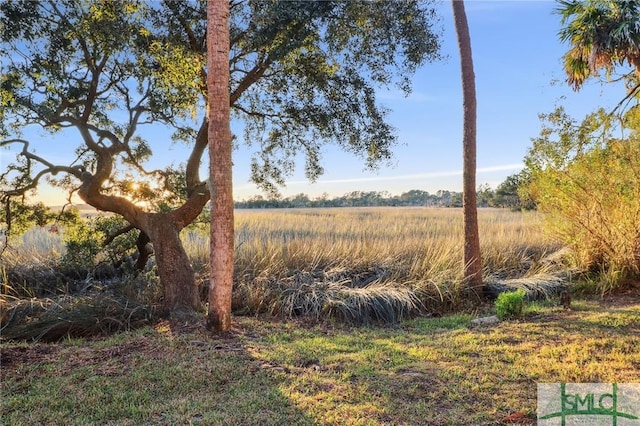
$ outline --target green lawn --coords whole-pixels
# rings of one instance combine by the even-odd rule
[[[165,323],[103,339],[66,341],[56,344],[2,343],[1,423],[7,425],[142,424],[165,425],[199,424],[206,425],[404,425],[533,424],[535,420],[537,382],[640,382],[640,297],[629,295],[606,301],[575,301],[571,312],[544,303],[526,307],[525,318],[482,328],[470,328],[468,315],[416,319],[396,326],[357,328],[338,325],[236,317],[233,333],[224,337],[209,337],[202,328],[176,329]]]

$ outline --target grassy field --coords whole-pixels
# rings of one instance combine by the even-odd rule
[[[464,302],[460,297],[460,283],[462,279],[462,213],[457,209],[409,208],[356,208],[352,209],[304,209],[257,211],[238,211],[236,215],[236,307],[244,306],[250,313],[275,312],[291,316],[294,307],[306,314],[317,316],[325,315],[329,305],[338,316],[356,319],[360,314],[358,306],[365,305],[394,303],[398,306],[394,310],[412,312],[416,304],[425,306],[427,310],[442,312],[460,307]],[[479,212],[485,279],[490,280],[530,277],[550,271],[555,266],[543,260],[561,248],[541,232],[539,214],[528,212],[523,213],[497,209],[486,209]],[[208,243],[204,241],[201,249],[194,251],[198,238],[193,238],[187,246],[196,262],[206,270]],[[279,294],[287,294],[289,298],[270,298],[269,293],[274,290]],[[323,297],[316,294],[319,289]]]
[[[83,425],[94,424],[131,425],[457,425],[535,424],[537,382],[639,382],[640,374],[640,300],[637,296],[620,295],[613,299],[574,302],[573,310],[565,311],[550,304],[529,304],[522,320],[504,322],[491,327],[471,328],[468,314],[416,319],[390,327],[349,327],[332,323],[313,323],[250,317],[235,318],[232,334],[213,338],[200,328],[176,330],[164,323],[103,339],[83,340],[71,339],[55,344],[1,343],[2,364],[1,413],[2,425]]]
[[[640,374],[640,299],[637,288],[607,299],[575,300],[570,311],[559,308],[555,297],[526,305],[524,318],[479,328],[469,325],[473,316],[494,314],[492,304],[468,309],[460,296],[462,246],[460,209],[370,208],[254,211],[236,212],[236,314],[232,334],[212,338],[200,325],[181,327],[164,322],[113,335],[82,339],[68,337],[54,344],[0,341],[1,369],[0,424],[84,425],[89,424],[144,425],[478,425],[535,423],[536,382],[639,382]],[[536,277],[562,272],[561,247],[543,235],[538,214],[482,209],[479,216],[486,281],[534,282]],[[66,294],[64,279],[56,271],[56,263],[64,251],[61,236],[33,229],[5,254],[2,276],[6,301],[8,276],[25,278],[11,283],[27,296],[33,283]],[[90,289],[84,296],[90,303],[82,305],[82,298],[19,301],[60,315],[68,309],[112,300],[111,288],[88,278],[81,282]],[[206,283],[208,271],[208,242],[205,233],[187,229],[183,239],[199,278]],[[128,320],[108,313],[114,327],[128,329],[133,315],[144,325],[146,310],[128,302]],[[390,318],[379,318],[390,313],[385,306],[396,309]],[[142,277],[152,281],[152,271]]]
[[[331,209],[242,210],[236,212],[236,254],[234,312],[239,315],[270,315],[280,317],[330,318],[353,324],[392,323],[426,313],[441,314],[468,309],[473,303],[462,291],[462,217],[460,209],[408,208],[335,208]],[[113,291],[125,293],[126,301],[113,300],[113,311],[130,302],[145,305],[157,303],[160,294],[155,273],[150,269],[147,273],[102,281],[96,271],[79,272],[75,281],[61,271],[60,263],[64,253],[63,234],[52,234],[42,229],[32,229],[5,253],[3,260],[3,294],[6,299],[30,297],[50,297],[37,308],[52,311],[45,324],[37,324],[27,330],[20,324],[10,324],[15,329],[6,331],[7,335],[38,338],[51,327],[64,334],[67,323],[58,319],[60,312],[79,308],[80,304],[58,297],[70,292]],[[553,274],[562,276],[565,264],[551,260],[561,248],[541,233],[539,215],[533,212],[515,212],[497,209],[481,209],[479,213],[485,280],[490,283],[509,281],[517,285],[547,283],[555,283]],[[205,297],[208,283],[209,243],[206,231],[191,228],[184,231],[183,240]],[[11,313],[13,318],[34,318],[33,304],[22,303]],[[122,311],[120,316],[109,315],[128,327],[131,311]],[[89,319],[77,331],[96,323]],[[118,321],[111,321],[108,328],[118,327]],[[85,231],[82,235],[94,235]]]

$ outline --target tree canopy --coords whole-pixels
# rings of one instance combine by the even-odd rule
[[[82,143],[73,165],[80,165],[92,173],[105,163],[100,156],[113,158],[111,168],[123,171],[131,165],[139,183],[143,162],[153,154],[153,143],[140,137],[137,127],[154,122],[174,127],[174,138],[192,144],[200,130],[190,115],[202,116],[205,69],[205,12],[203,2],[65,2],[7,2],[2,2],[3,54],[8,59],[3,70],[2,93],[3,106],[2,131],[7,137],[30,125],[38,125],[54,133],[69,126],[77,129]],[[231,2],[231,101],[235,117],[245,122],[245,142],[256,147],[253,159],[253,179],[267,189],[274,189],[293,170],[295,157],[302,152],[306,157],[305,172],[312,179],[322,172],[320,146],[328,141],[363,156],[370,167],[390,157],[395,134],[385,119],[386,110],[376,102],[375,87],[396,82],[404,91],[410,91],[410,74],[426,61],[438,59],[438,33],[434,30],[435,12],[425,2],[412,1],[370,2],[282,2]],[[187,175],[174,169],[156,170],[150,176],[162,179],[172,194],[179,193],[180,174],[191,191],[198,179],[187,161]],[[131,195],[131,173],[110,177],[110,191]],[[157,200],[158,192],[137,184],[138,196]],[[11,168],[21,174],[22,182],[14,182],[19,189],[31,184],[21,169]],[[61,170],[81,178],[80,167]]]
[[[207,145],[206,92],[206,1],[174,1],[150,2],[127,0],[116,2],[65,0],[30,2],[5,0],[0,3],[2,74],[0,85],[0,146],[18,145],[17,157],[0,176],[3,202],[36,188],[43,179],[79,194],[84,201],[98,209],[119,214],[140,231],[140,240],[153,242],[162,282],[176,271],[162,268],[162,252],[171,246],[175,263],[188,263],[176,234],[199,214],[210,197],[199,171]],[[429,1],[249,1],[230,1],[230,101],[233,117],[244,122],[244,142],[253,147],[252,180],[267,190],[275,190],[293,170],[297,156],[304,155],[306,175],[312,180],[321,173],[321,145],[330,143],[361,156],[370,168],[390,158],[396,138],[394,129],[385,121],[387,110],[376,101],[376,88],[395,84],[408,93],[411,74],[424,63],[439,59],[439,33],[436,13]],[[176,142],[186,143],[191,153],[182,161],[154,168],[148,167],[158,141],[149,139],[142,130],[148,126],[166,128]],[[37,149],[52,142],[60,147],[55,159],[39,155]],[[34,136],[34,127],[57,137]],[[193,271],[187,268],[181,272],[181,282]]]

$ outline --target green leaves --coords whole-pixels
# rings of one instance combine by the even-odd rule
[[[520,317],[522,315],[524,304],[524,299],[526,294],[524,290],[520,289],[515,291],[500,293],[495,303],[496,314],[500,320],[511,319]]]
[[[543,117],[546,122],[540,137],[536,139],[526,158],[526,163],[532,177],[527,192],[538,204],[538,208],[547,214],[547,229],[555,236],[572,248],[579,266],[594,272],[612,272],[621,277],[640,274],[640,264],[636,254],[640,248],[640,205],[637,201],[640,197],[640,139],[637,132],[631,132],[624,140],[613,137],[626,129],[617,129],[611,125],[611,118],[601,111],[589,115],[581,122],[571,119],[563,110],[559,109]]]
[[[391,157],[391,148],[396,142],[395,130],[385,122],[387,112],[376,100],[374,87],[396,83],[408,93],[410,87],[408,77],[422,63],[439,59],[439,37],[434,27],[435,15],[429,4],[407,1],[362,2],[320,2],[294,1],[290,2],[249,2],[236,10],[232,20],[232,38],[231,77],[232,100],[240,117],[245,120],[245,140],[257,148],[253,158],[253,180],[266,189],[274,189],[272,183],[281,183],[291,170],[291,164],[299,154],[306,155],[306,176],[314,180],[321,172],[318,146],[326,143],[334,144],[363,158],[367,167],[375,167]],[[260,78],[248,84],[253,76],[259,74]]]

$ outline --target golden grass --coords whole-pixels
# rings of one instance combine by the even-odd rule
[[[377,268],[384,270],[386,281],[417,282],[459,280],[462,276],[462,212],[458,209],[410,208],[353,208],[349,209],[305,209],[260,211],[242,210],[236,212],[236,270],[255,276],[270,275],[283,269],[311,271],[321,269],[326,272],[344,270],[353,271]],[[523,213],[494,209],[483,209],[478,213],[483,257],[488,274],[518,275],[522,270],[524,260],[527,266],[545,253],[555,251],[559,247],[543,235],[540,229],[540,215],[529,212]]]
[[[254,314],[264,312],[289,316],[306,315],[333,316],[365,323],[372,319],[392,322],[423,310],[443,312],[460,308],[467,300],[461,297],[463,232],[461,209],[375,207],[359,208],[236,210],[235,311]],[[499,209],[480,209],[479,220],[485,279],[490,280],[519,278],[527,279],[549,269],[542,259],[560,247],[541,233],[541,216],[534,212],[515,212]],[[23,268],[27,265],[51,266],[64,250],[60,239],[55,243],[49,235],[35,233],[24,236],[23,242],[12,249],[6,265]],[[193,264],[199,283],[208,284],[209,254],[208,231],[191,229],[183,231],[183,242]],[[43,241],[41,251],[37,250],[38,241]],[[22,275],[38,273],[35,269]]]
[[[371,319],[392,322],[422,310],[443,312],[459,308],[469,301],[462,297],[462,211],[458,209],[375,207],[371,208],[290,209],[284,210],[240,210],[236,212],[236,292],[233,307],[247,313],[267,312],[294,316],[303,314],[319,317],[333,316],[357,322],[367,322]],[[550,269],[541,262],[545,256],[559,248],[540,231],[540,215],[534,212],[515,212],[499,209],[482,209],[479,213],[485,276],[489,280],[528,277]],[[187,238],[187,249],[195,263],[206,268],[208,257],[208,243],[204,234],[199,239],[191,233]]]

